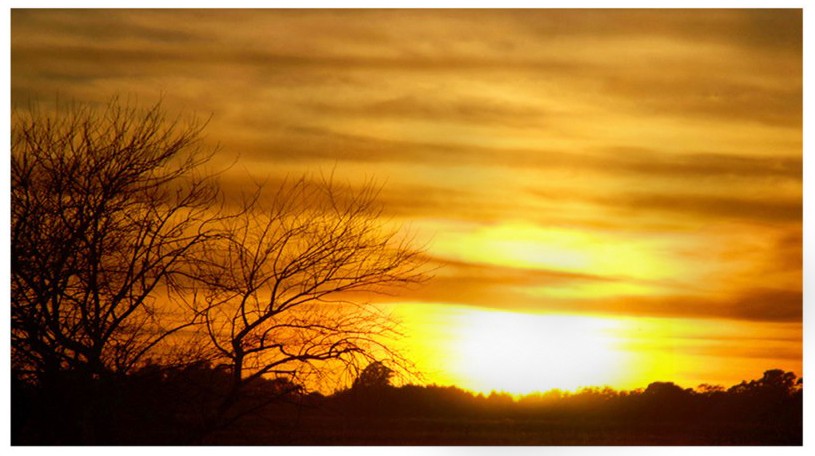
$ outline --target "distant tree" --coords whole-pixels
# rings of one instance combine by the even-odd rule
[[[778,369],[774,369],[765,371],[761,379],[748,381],[743,381],[739,384],[735,385],[728,389],[728,393],[754,396],[755,395],[783,397],[793,394],[795,390],[797,376],[792,372],[788,372]]]
[[[704,383],[699,385],[696,389],[700,394],[708,395],[721,394],[725,392],[725,388],[721,385],[715,385]]]
[[[683,388],[672,382],[654,382],[649,384],[642,394],[646,397],[655,397],[666,400],[677,399],[685,397],[692,394],[692,390]]]
[[[356,389],[379,388],[390,386],[391,377],[394,375],[394,371],[386,366],[381,361],[374,361],[364,368],[357,378],[354,380],[352,388]]]
[[[671,420],[684,419],[692,415],[697,412],[695,398],[693,390],[689,388],[685,389],[672,382],[652,382],[639,396],[645,415],[653,419],[666,420]]]
[[[778,420],[790,416],[787,412],[792,408],[800,411],[801,401],[800,388],[796,387],[797,376],[792,372],[788,372],[778,369],[766,370],[761,379],[749,381],[743,381],[739,384],[731,387],[728,391],[732,403],[742,414],[749,415],[768,420]]]
[[[761,387],[772,390],[789,394],[792,392],[796,383],[796,375],[792,372],[786,372],[780,369],[773,369],[771,370],[765,371],[762,377],[758,382]]]

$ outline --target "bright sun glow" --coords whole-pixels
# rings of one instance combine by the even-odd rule
[[[500,391],[521,394],[552,389],[575,390],[582,386],[618,384],[626,370],[626,353],[618,347],[620,342],[617,336],[623,323],[616,320],[594,317],[555,315],[539,315],[492,311],[471,311],[460,313],[457,319],[454,338],[449,349],[455,362],[453,368],[460,379],[461,386],[479,392]]]
[[[402,303],[391,309],[410,336],[403,347],[429,383],[458,386],[476,392],[502,391],[518,395],[557,389],[574,391],[584,386],[638,386],[641,379],[632,376],[633,355],[628,349],[631,322],[622,319],[577,315],[517,313],[450,304]]]
[[[762,366],[770,366],[801,373],[800,359],[788,342],[802,338],[800,325],[793,323],[767,323],[674,318],[604,317],[595,315],[514,313],[461,305],[421,303],[399,303],[388,310],[402,322],[407,337],[400,348],[413,360],[427,383],[458,386],[476,392],[504,391],[516,395],[556,388],[573,391],[585,386],[608,386],[622,390],[642,388],[655,381],[672,381],[684,387],[694,387],[704,382],[728,386],[760,374]]]

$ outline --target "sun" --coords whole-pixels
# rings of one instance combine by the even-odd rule
[[[452,328],[454,333],[446,349],[450,351],[448,359],[454,360],[450,368],[461,386],[477,392],[503,391],[518,395],[557,389],[574,391],[584,386],[615,385],[620,383],[627,373],[628,355],[622,348],[618,336],[623,330],[624,322],[610,318],[564,315],[546,315],[472,309],[459,313]]]

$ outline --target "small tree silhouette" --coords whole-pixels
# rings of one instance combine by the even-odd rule
[[[365,368],[354,381],[352,387],[354,389],[360,389],[381,388],[389,386],[391,378],[394,374],[394,371],[386,366],[381,361],[375,361],[366,366]]]

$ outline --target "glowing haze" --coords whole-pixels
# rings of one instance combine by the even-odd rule
[[[384,183],[382,199],[391,220],[407,225],[427,246],[431,264],[440,266],[433,281],[386,304],[403,319],[406,338],[400,342],[432,383],[453,384],[478,391],[503,390],[515,393],[592,385],[635,388],[660,379],[691,387],[702,383],[731,384],[777,367],[802,374],[802,15],[800,10],[542,10],[536,11],[378,10],[308,11],[112,10],[108,11],[14,10],[12,14],[12,103],[22,109],[30,100],[104,102],[116,94],[150,104],[162,96],[167,109],[212,115],[206,140],[222,145],[215,166],[241,159],[223,180],[230,192],[253,184],[246,174],[273,181],[286,175],[332,169],[340,179],[358,182],[372,178]]]

